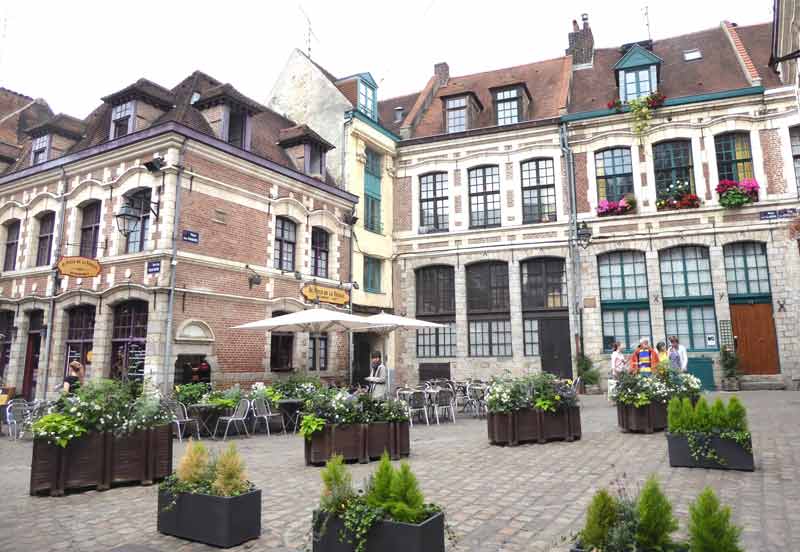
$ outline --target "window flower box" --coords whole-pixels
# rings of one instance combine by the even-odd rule
[[[722,207],[730,209],[734,208],[738,208],[748,204],[758,202],[760,186],[755,179],[744,179],[739,182],[728,180],[721,180],[716,189],[719,198],[719,202]]]
[[[658,189],[658,197],[656,203],[658,211],[667,210],[673,210],[697,208],[701,206],[701,202],[700,197],[693,193],[690,182],[678,179],[674,182]]]
[[[675,467],[703,468],[712,469],[754,471],[754,460],[751,441],[742,444],[733,439],[723,437],[717,434],[695,434],[693,438],[701,446],[713,452],[713,459],[706,456],[696,459],[692,454],[688,435],[666,433],[670,466]]]
[[[159,491],[158,502],[157,530],[162,533],[189,540],[225,548],[229,548],[260,537],[261,531],[261,490],[257,489],[237,496],[215,496],[203,494],[187,493],[172,494],[163,490]]]
[[[609,201],[604,199],[599,201],[597,209],[597,215],[601,217],[622,215],[634,212],[637,204],[635,198],[632,194],[629,194],[618,201]]]
[[[445,552],[445,537],[444,516],[443,512],[438,512],[419,524],[413,524],[384,520],[378,521],[370,528],[366,543],[365,552]],[[325,516],[315,511],[313,524],[314,528],[312,552],[352,552],[356,549],[353,544],[340,541],[339,535],[344,532],[344,525],[341,519],[335,516]]]

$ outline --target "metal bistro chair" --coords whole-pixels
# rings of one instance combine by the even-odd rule
[[[479,384],[469,384],[467,387],[467,399],[465,405],[465,411],[468,409],[472,410],[476,416],[481,417],[483,412],[486,410],[485,400],[485,396],[487,388],[486,386]]]
[[[450,418],[454,424],[455,422],[455,395],[453,390],[448,387],[444,387],[438,391],[433,400],[435,406],[434,410],[437,426],[440,422],[440,410],[447,414],[448,409],[450,413]]]
[[[177,401],[168,401],[167,403],[172,409],[174,417],[173,422],[176,426],[179,442],[182,442],[182,437],[185,426],[194,424],[197,439],[201,441],[200,432],[200,423],[198,419],[189,417],[186,406],[182,403]]]
[[[6,416],[6,420],[9,430],[9,439],[16,440],[23,437],[26,429],[30,428],[30,417],[31,405],[24,399],[13,399],[7,403]]]
[[[252,399],[253,424],[252,431],[255,436],[257,424],[259,420],[264,420],[266,428],[266,434],[271,436],[269,422],[270,419],[275,418],[279,419],[283,428],[283,433],[286,435],[287,431],[283,415],[280,413],[272,413],[268,402],[261,398]]]
[[[223,441],[227,438],[227,434],[231,423],[234,423],[235,427],[238,427],[237,423],[241,423],[247,436],[249,437],[249,433],[245,421],[248,415],[250,408],[250,402],[246,399],[241,399],[238,403],[232,415],[230,416],[220,416],[217,420],[212,437],[216,438],[217,432],[220,422],[226,423],[225,432],[223,437]]]
[[[427,409],[427,396],[425,392],[421,390],[416,390],[406,394],[405,400],[406,401],[410,424],[413,428],[413,415],[415,414],[419,415],[420,412],[424,414],[426,425],[429,425],[429,419]]]

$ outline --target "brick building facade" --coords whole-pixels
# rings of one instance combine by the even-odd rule
[[[231,329],[237,325],[308,307],[300,291],[307,282],[346,288],[350,279],[350,225],[347,221],[358,199],[338,186],[324,169],[324,155],[332,147],[307,127],[298,125],[243,96],[232,87],[197,71],[171,90],[142,79],[109,97],[84,121],[51,113],[45,103],[3,90],[2,95],[15,97],[19,114],[3,120],[0,185],[0,237],[5,255],[0,285],[0,332],[3,336],[0,378],[28,398],[43,397],[59,388],[69,359],[85,362],[88,377],[148,377],[166,388],[189,378],[186,364],[209,363],[211,381],[224,385],[270,380],[291,371],[315,371],[326,379],[347,379],[347,339],[339,332],[311,342],[308,335],[285,336]],[[96,258],[102,269],[96,278],[61,277],[55,265],[64,255]],[[138,224],[127,235],[120,231],[122,211],[133,212]],[[322,169],[305,161],[321,155]]]

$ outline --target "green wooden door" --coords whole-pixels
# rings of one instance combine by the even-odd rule
[[[705,357],[690,357],[688,360],[688,372],[701,380],[701,385],[703,390],[712,391],[716,389],[713,371],[713,359]]]

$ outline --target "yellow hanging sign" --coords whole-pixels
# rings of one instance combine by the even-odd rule
[[[349,295],[348,291],[344,289],[314,284],[306,284],[302,289],[303,296],[309,301],[316,301],[339,305],[345,304],[349,302]]]
[[[89,258],[77,256],[66,256],[60,258],[57,266],[60,276],[70,276],[80,278],[90,278],[98,276],[101,272],[101,265],[97,260]]]

